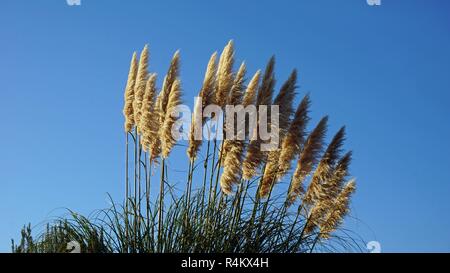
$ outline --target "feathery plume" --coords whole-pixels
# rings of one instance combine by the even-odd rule
[[[266,67],[265,71],[260,88],[258,91],[256,103],[257,106],[262,105],[271,105],[272,103],[273,90],[275,83],[274,67],[275,65],[275,58],[276,57],[272,56],[269,61]]]
[[[279,138],[283,141],[288,128],[290,123],[291,116],[293,112],[292,102],[294,98],[295,94],[297,75],[296,69],[294,69],[287,81],[283,85],[280,90],[280,91],[274,100],[273,105],[279,105]],[[269,152],[267,159],[267,163],[261,183],[260,190],[260,196],[265,197],[269,192],[273,185],[277,180],[278,171],[280,154],[280,149]]]
[[[277,180],[280,180],[288,171],[291,167],[291,162],[300,151],[303,144],[304,144],[306,133],[306,126],[309,120],[308,114],[308,110],[310,106],[310,100],[309,95],[306,95],[298,106],[295,114],[291,124],[285,137],[282,142],[279,160],[279,164],[277,176]]]
[[[316,197],[321,201],[327,199],[331,199],[335,198],[342,188],[342,185],[349,174],[349,170],[348,169],[351,162],[352,152],[350,151],[345,154],[336,164],[336,165],[331,167],[328,172],[323,175],[323,179],[320,187],[319,195]]]
[[[328,181],[327,180],[329,176],[329,172],[333,170],[333,167],[340,156],[342,148],[343,143],[345,139],[345,127],[341,127],[341,129],[337,132],[328,146],[314,173],[304,199],[304,202],[310,204],[322,198],[321,196],[325,195],[327,189],[324,181]]]
[[[214,99],[213,94],[215,86],[217,66],[216,60],[217,56],[217,52],[214,52],[210,58],[207,67],[204,78],[203,84],[198,96],[202,101],[202,105],[195,105],[194,110],[192,115],[190,131],[189,136],[189,145],[187,151],[188,156],[192,161],[196,156],[201,146],[202,142],[201,140],[195,139],[195,126],[197,126],[196,121],[201,120],[203,126],[206,120],[201,115],[206,106],[212,103]]]
[[[240,67],[237,73],[230,91],[229,97],[227,101],[227,105],[237,105],[241,103],[244,89],[245,89],[244,84],[246,69],[245,63],[243,62]],[[221,160],[221,165],[223,166],[228,152],[233,144],[233,140],[228,135],[224,141],[222,149],[220,153],[222,155]],[[225,124],[224,129],[228,126],[233,126],[234,128],[233,132],[236,133],[238,121],[234,118],[234,124]]]
[[[152,144],[157,137],[158,127],[159,129],[157,116],[155,112],[155,108],[156,84],[156,74],[151,74],[147,81],[142,103],[141,113],[140,126],[142,134],[141,143],[143,147],[144,151],[149,151]]]
[[[168,110],[168,102],[172,88],[177,79],[179,75],[180,60],[179,51],[176,51],[172,58],[167,74],[164,78],[163,85],[160,92],[157,97],[155,104],[155,115],[157,116],[159,127],[158,137],[155,139],[153,144],[151,148],[151,157],[154,161],[161,153],[162,149],[162,140],[165,133],[163,129]],[[166,143],[166,147],[167,149],[169,143]],[[166,153],[168,151],[166,148]]]
[[[339,194],[336,199],[333,205],[325,216],[323,221],[320,226],[320,237],[325,239],[329,238],[331,232],[332,232],[342,223],[343,219],[349,211],[349,206],[350,198],[356,189],[355,181],[351,179],[346,185]]]
[[[164,79],[162,88],[160,93],[157,99],[159,109],[163,115],[166,111],[167,109],[168,100],[170,96],[170,93],[172,89],[172,86],[176,80],[179,76],[180,59],[179,52],[180,51],[176,51],[172,58],[168,71]],[[162,125],[163,124],[164,120],[160,120]],[[164,115],[160,116],[163,119]]]
[[[202,99],[203,104],[202,108],[204,108],[208,105],[214,102],[214,96],[213,98],[214,92],[213,94],[216,82],[217,64],[216,60],[217,58],[217,52],[214,52],[210,58],[207,66],[201,91],[199,93],[199,97],[203,98]]]
[[[145,46],[141,53],[139,64],[134,91],[135,96],[134,97],[133,108],[135,123],[137,127],[139,134],[141,130],[139,127],[140,123],[142,103],[148,76],[148,57],[149,59],[148,45]]]
[[[244,146],[244,141],[239,140],[235,140],[230,146],[226,157],[224,163],[224,170],[220,180],[220,185],[222,190],[226,195],[231,194],[233,185],[239,183],[242,173],[242,166],[241,168],[243,154],[245,145]]]
[[[251,140],[248,146],[247,150],[247,154],[243,163],[243,178],[248,180],[255,176],[258,168],[265,161],[266,157],[265,153],[262,152],[260,148],[261,141],[258,136],[256,140]],[[266,67],[262,82],[257,94],[256,103],[257,108],[261,105],[271,105],[272,101],[273,92],[273,88],[275,84],[274,67],[275,63],[275,59],[272,55]],[[256,127],[255,130],[259,130]]]
[[[138,63],[137,60],[137,55],[134,51],[132,58],[129,71],[124,97],[124,103],[123,114],[125,118],[124,128],[126,132],[130,132],[134,125],[134,115],[133,111],[134,93],[134,88],[136,79]]]
[[[162,156],[165,158],[167,158],[176,141],[172,136],[172,128],[178,118],[173,116],[173,111],[174,113],[175,108],[181,104],[181,90],[180,81],[176,78],[171,86],[171,90],[169,96],[164,121],[162,128],[162,132],[160,135],[161,140]]]
[[[231,39],[228,44],[224,48],[219,60],[217,75],[217,81],[215,102],[223,108],[226,103],[227,98],[233,83],[233,70],[232,72],[234,61],[234,53],[233,42]]]
[[[261,72],[259,69],[254,75],[250,81],[245,92],[242,102],[243,106],[245,107],[247,106],[255,103],[256,93],[257,90],[259,85],[259,80]]]
[[[299,195],[304,193],[303,183],[305,178],[310,174],[314,167],[317,163],[319,155],[322,150],[325,134],[326,134],[328,118],[327,116],[323,117],[318,124],[308,137],[302,150],[295,170],[292,178],[291,185],[288,195],[288,203],[292,204]]]
[[[327,200],[324,202],[320,202],[314,205],[309,211],[307,218],[307,220],[304,227],[304,231],[303,231],[305,235],[312,233],[320,224],[324,216],[331,206],[332,206],[333,202],[332,200]]]
[[[260,70],[258,70],[254,75],[250,81],[247,87],[242,100],[242,105],[244,108],[250,105],[254,105],[255,103],[256,95],[259,85],[260,74],[261,74]],[[250,122],[248,118],[246,116],[245,125],[245,132],[236,132],[239,134],[243,133],[245,137],[249,137],[249,132]]]
[[[151,145],[149,145],[149,152],[150,160],[152,161],[156,161],[157,157],[161,154],[161,141],[160,136],[162,127],[162,123],[160,122],[164,119],[162,117],[165,113],[161,112],[160,105],[159,100],[158,102],[159,94],[154,105],[152,120],[153,119],[155,124],[158,129],[155,136],[151,141]]]
[[[264,153],[261,151],[259,146],[260,142],[258,140],[254,140],[249,143],[247,150],[246,158],[244,159],[243,166],[243,177],[244,179],[249,180],[256,175],[257,170],[259,166],[260,166],[264,159]]]
[[[295,95],[297,76],[297,71],[294,69],[286,81],[281,88],[279,93],[274,100],[273,105],[279,105],[279,123],[280,133],[284,134],[289,126],[291,117],[294,111],[292,104],[294,99]],[[280,139],[284,138],[281,134]]]
[[[345,140],[345,126],[344,126],[340,128],[340,129],[335,135],[332,140],[328,146],[326,151],[322,158],[321,163],[321,164],[334,165],[339,158],[341,153],[343,144]]]
[[[237,105],[241,103],[243,96],[244,88],[245,90],[244,84],[246,71],[246,67],[245,62],[242,62],[241,66],[239,68],[235,78],[228,97],[227,104],[232,105]]]

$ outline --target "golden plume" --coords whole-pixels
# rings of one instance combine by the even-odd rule
[[[259,80],[261,72],[259,69],[254,75],[250,81],[245,92],[242,102],[243,106],[245,107],[247,106],[255,103],[256,93],[257,90],[259,85]]]
[[[326,177],[321,186],[320,196],[318,197],[320,201],[321,200],[332,198],[335,198],[342,188],[343,183],[349,174],[349,168],[351,161],[352,155],[351,151],[345,154],[339,161],[336,165],[332,167]]]
[[[349,183],[348,188],[342,186],[348,174],[348,170],[351,160],[351,152],[349,152],[344,155],[334,167],[328,169],[328,173],[321,178],[325,182],[320,185],[320,192],[321,196],[317,199],[315,204],[311,212],[311,218],[307,221],[309,222],[306,230],[307,234],[320,225],[329,230],[324,233],[326,238],[334,228],[329,228],[332,226],[336,227],[340,223],[335,221],[342,215],[343,204],[346,202],[345,197],[349,198],[350,194],[354,191],[354,181]]]
[[[140,123],[142,103],[146,85],[148,77],[148,57],[149,59],[148,45],[145,46],[141,53],[139,64],[134,91],[135,96],[134,97],[133,108],[135,123],[139,133],[140,129],[139,127]]]
[[[266,155],[260,150],[261,141],[258,136],[256,139],[250,141],[247,150],[247,154],[243,163],[243,178],[248,180],[255,176],[257,171],[261,164],[265,161]],[[267,64],[263,78],[262,83],[258,91],[256,101],[256,106],[265,105],[270,106],[272,102],[273,90],[275,83],[274,69],[275,61],[273,55]],[[258,132],[258,128],[254,128],[255,130],[252,134]]]
[[[256,103],[257,106],[262,105],[271,105],[272,103],[273,90],[275,83],[274,66],[275,68],[275,58],[276,57],[272,56],[269,61],[266,67],[264,75],[262,81],[260,89],[258,91]]]
[[[241,140],[234,140],[229,146],[229,150],[225,158],[224,165],[224,170],[220,180],[220,184],[222,191],[226,194],[231,194],[233,185],[239,183],[242,173],[242,158],[245,146],[244,144],[245,142]]]
[[[332,206],[333,202],[332,200],[326,200],[326,201],[315,204],[309,211],[305,225],[303,233],[307,235],[313,232],[320,224],[324,216],[330,208]]]
[[[245,89],[244,85],[246,69],[245,63],[243,62],[240,67],[237,73],[235,78],[226,104],[235,106],[241,104],[243,96],[244,89]],[[233,140],[234,136],[230,136],[226,135],[226,139],[224,139],[223,146],[220,153],[221,157],[221,166],[224,166],[225,159],[228,152],[233,144]],[[230,124],[230,126],[233,126],[233,133],[236,134],[237,126],[238,122],[235,114],[234,124]],[[224,126],[226,132],[226,123]]]
[[[172,135],[172,128],[175,123],[178,119],[178,117],[174,117],[173,113],[176,109],[181,103],[181,88],[180,81],[176,78],[171,86],[171,90],[169,96],[167,104],[167,108],[165,114],[164,122],[162,128],[161,134],[160,135],[161,141],[162,157],[167,158],[171,150],[176,142]]]
[[[320,225],[320,237],[325,239],[329,238],[331,232],[332,232],[342,223],[343,219],[349,211],[349,206],[350,198],[356,189],[355,180],[350,180],[346,185],[339,194],[336,199],[332,206],[324,217],[324,218]]]
[[[232,105],[237,105],[241,103],[243,97],[243,93],[245,89],[244,84],[246,71],[246,67],[245,62],[242,62],[242,63],[239,68],[230,91],[229,96],[228,94],[227,104]]]
[[[176,80],[179,76],[180,59],[179,52],[180,51],[176,51],[173,56],[167,73],[164,79],[160,94],[158,96],[157,100],[159,109],[163,115],[161,115],[162,121],[161,119],[161,124],[163,124],[165,115],[163,114],[166,112],[167,108],[168,100],[170,96],[170,93],[172,89],[172,86]]]
[[[130,132],[134,125],[134,115],[133,111],[134,93],[134,88],[136,79],[138,63],[137,60],[137,55],[134,51],[132,58],[129,71],[124,97],[124,103],[123,114],[125,118],[124,128],[126,132]]]
[[[197,126],[196,121],[201,121],[203,127],[205,120],[201,115],[206,106],[213,103],[213,92],[215,87],[217,66],[216,60],[217,56],[217,52],[214,52],[210,58],[207,67],[204,78],[203,84],[198,96],[202,101],[202,105],[198,104],[194,105],[194,110],[192,115],[190,131],[189,136],[189,145],[187,151],[188,157],[192,160],[194,160],[200,148],[202,141],[198,139],[195,139],[195,126]]]
[[[280,90],[280,91],[274,100],[273,104],[279,106],[279,128],[278,132],[279,138],[283,141],[288,129],[293,111],[292,102],[294,98],[295,94],[297,75],[296,69],[293,71],[288,79],[283,85]],[[277,180],[279,163],[280,149],[275,149],[277,150],[270,151],[267,158],[267,163],[262,180],[260,182],[260,191],[259,193],[261,197],[266,197],[273,185]]]
[[[165,120],[167,109],[168,102],[172,88],[172,86],[177,79],[179,75],[179,71],[180,61],[179,51],[176,51],[172,59],[167,73],[164,78],[163,85],[160,92],[157,97],[155,104],[154,113],[158,121],[159,128],[158,137],[155,139],[153,144],[152,144],[150,153],[151,159],[155,160],[161,153],[162,149],[162,145],[163,127]]]
[[[162,124],[161,121],[163,120],[162,116],[165,114],[161,112],[160,105],[158,99],[161,92],[160,93],[157,98],[154,106],[152,119],[153,119],[155,124],[158,129],[155,136],[151,141],[151,145],[149,145],[149,152],[150,160],[152,161],[156,161],[157,157],[161,154],[161,141],[160,136]]]
[[[318,201],[322,196],[326,195],[326,182],[329,177],[329,172],[333,170],[333,167],[340,156],[342,148],[343,143],[345,139],[345,127],[341,127],[341,128],[335,135],[332,140],[329,144],[312,177],[303,201],[308,204]]]
[[[146,84],[145,92],[143,98],[141,112],[140,126],[142,135],[141,139],[141,143],[143,147],[144,151],[149,151],[152,144],[157,137],[158,129],[159,128],[158,123],[157,115],[155,113],[155,109],[156,83],[156,74],[150,74]]]
[[[220,179],[220,186],[224,194],[231,194],[233,185],[239,183],[242,173],[242,158],[245,147],[245,142],[242,140],[232,139],[228,135],[226,140],[225,138],[221,153],[222,155],[222,164],[224,167],[223,173]],[[241,104],[244,90],[244,79],[246,71],[245,63],[242,63],[236,75],[228,100],[227,104],[232,105],[236,105]],[[238,135],[238,121],[235,119],[232,125],[234,128],[233,132]]]
[[[293,175],[290,188],[288,194],[288,203],[293,203],[298,196],[304,193],[303,183],[305,178],[310,174],[319,159],[319,155],[322,150],[325,134],[326,134],[328,117],[326,116],[320,120],[320,121],[313,131],[309,135],[301,152],[298,160],[296,168]]]
[[[217,81],[215,97],[215,103],[223,108],[226,103],[227,98],[233,83],[233,75],[234,53],[233,42],[231,39],[224,48],[220,57],[219,62],[217,74]]]
[[[294,111],[292,103],[294,99],[297,79],[297,71],[294,69],[286,81],[281,88],[279,93],[274,100],[273,105],[279,105],[279,125],[281,136],[280,134],[280,139],[282,139],[289,126],[291,119],[291,117]]]
[[[298,106],[296,112],[285,137],[282,142],[279,160],[279,165],[277,175],[277,180],[279,180],[288,172],[291,167],[291,162],[300,151],[303,144],[304,144],[306,133],[306,126],[309,120],[308,114],[308,110],[310,106],[310,100],[309,95],[306,95]]]

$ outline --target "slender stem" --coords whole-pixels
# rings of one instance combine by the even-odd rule
[[[164,183],[165,169],[165,158],[162,158],[161,167],[161,174],[160,187],[159,206],[159,210],[158,229],[158,252],[162,252],[162,237],[163,217],[164,188],[165,181]]]
[[[212,157],[211,168],[211,174],[209,184],[209,190],[208,203],[206,215],[206,227],[209,227],[210,223],[210,215],[213,211],[212,210],[213,205],[212,201],[213,195],[213,183],[214,171],[215,157],[216,153],[217,141],[218,140],[214,139],[213,153]]]
[[[211,204],[212,199],[212,195],[213,191],[212,186],[213,188],[213,179],[214,175],[215,161],[217,145],[217,139],[214,139],[213,154],[212,158],[211,171],[210,183],[209,200],[208,200]],[[208,205],[209,206],[210,204],[208,204]]]
[[[260,242],[259,241],[261,233],[261,229],[264,223],[267,213],[268,207],[272,193],[274,186],[275,182],[274,179],[275,179],[274,177],[270,187],[269,192],[267,199],[264,204],[263,209],[261,214],[256,238],[256,242]]]
[[[188,173],[186,188],[185,197],[184,195],[185,208],[186,208],[185,212],[183,216],[183,228],[185,231],[188,226],[190,205],[191,184],[192,182],[192,176],[194,160],[190,158],[189,162]],[[181,241],[181,245],[184,246],[185,241],[186,237],[183,237]],[[182,232],[185,233],[187,232]]]
[[[310,253],[312,253],[317,243],[320,239],[320,233],[319,233],[314,241],[314,242],[310,250]]]
[[[142,147],[140,143],[140,139],[139,135],[137,135],[138,149],[139,153],[138,154],[138,190],[137,209],[137,213],[136,217],[138,217],[137,222],[137,234],[136,234],[138,238],[140,237],[141,229],[141,194],[141,163],[142,151]]]
[[[128,218],[129,214],[128,214],[129,184],[129,165],[128,167],[129,161],[129,134],[130,133],[126,132],[126,148],[125,159],[126,157],[125,164],[125,179],[126,183],[125,188],[125,230],[126,238],[128,239],[129,234],[128,225]],[[128,240],[126,240],[125,248],[128,253],[128,243],[127,245]]]
[[[202,190],[201,209],[201,215],[200,219],[203,219],[205,195],[206,191],[206,181],[208,165],[209,155],[210,146],[210,142],[208,139],[207,147],[206,158],[204,162],[204,170],[203,183]],[[202,224],[201,226],[203,226]]]
[[[289,243],[295,227],[297,224],[298,219],[301,214],[301,212],[303,208],[303,202],[299,207],[293,224],[292,225],[286,241],[286,245],[287,247]],[[304,234],[306,228],[309,222],[310,218],[311,217],[307,217],[306,221],[303,227],[298,240],[296,244],[293,246],[296,247],[300,244]]]
[[[133,226],[134,234],[134,250],[136,250],[137,244],[137,190],[137,186],[138,180],[137,182],[138,174],[138,165],[140,164],[138,158],[138,138],[137,129],[135,126],[134,145],[134,195],[134,222]]]
[[[148,240],[149,248],[151,243],[150,241],[150,237],[151,239],[149,232],[150,234],[150,186],[152,161],[149,155],[148,166],[148,170],[146,170],[146,206],[147,228],[146,226],[147,232]],[[147,154],[145,157],[146,165],[147,163]]]
[[[250,227],[247,232],[246,237],[247,245],[250,238],[250,237],[253,227],[256,215],[257,212],[260,204],[260,197],[259,193],[261,186],[261,182],[264,177],[265,167],[266,169],[266,164],[265,164],[262,170],[262,174],[263,174],[260,178],[257,189],[256,190],[254,199],[255,199],[251,217],[250,220]]]

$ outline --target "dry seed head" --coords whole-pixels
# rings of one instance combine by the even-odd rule
[[[244,107],[255,103],[256,94],[259,84],[259,80],[261,72],[262,71],[258,70],[250,81],[245,92],[243,100],[243,103],[242,103]]]
[[[314,205],[309,211],[309,212],[304,230],[304,234],[307,235],[311,233],[319,226],[324,215],[329,209],[333,203],[331,199],[327,202],[321,202],[317,204]]]
[[[330,198],[335,198],[342,189],[342,185],[349,174],[349,170],[348,169],[351,162],[351,158],[352,154],[351,152],[347,152],[339,161],[336,165],[331,168],[322,184],[320,193],[319,200],[322,200]]]
[[[250,141],[250,142],[247,149],[247,153],[243,163],[243,177],[245,180],[249,180],[257,174],[257,170],[263,160],[264,155],[260,149],[260,142],[257,140],[253,140],[255,141]]]
[[[247,149],[247,153],[245,159],[243,163],[243,178],[248,180],[255,176],[257,172],[259,167],[265,162],[267,154],[260,151],[261,140],[258,138],[254,140],[251,140],[249,144]],[[266,105],[268,106],[272,104],[272,100],[273,90],[275,83],[274,70],[275,58],[271,57],[266,67],[262,82],[257,94],[256,102],[256,106],[262,105]],[[259,128],[254,128],[257,130]]]
[[[308,115],[308,111],[310,104],[310,100],[308,95],[306,95],[301,102],[298,107],[285,137],[282,142],[279,160],[279,164],[277,176],[277,180],[281,180],[282,177],[288,172],[291,167],[291,162],[300,151],[301,147],[304,143],[306,132],[306,126],[309,120]]]
[[[217,75],[217,80],[215,101],[219,106],[224,107],[226,103],[227,98],[233,83],[233,75],[234,53],[233,42],[231,39],[228,44],[224,48],[219,60]]]
[[[304,201],[307,203],[312,203],[317,201],[327,194],[327,182],[329,175],[333,168],[336,162],[339,158],[342,150],[342,146],[345,138],[345,127],[342,127],[336,134],[328,146],[314,173],[307,191]]]
[[[280,113],[279,118],[279,138],[283,141],[287,131],[293,111],[292,102],[294,98],[295,94],[297,75],[296,69],[291,74],[288,80],[282,86],[279,93],[274,100],[273,104],[279,106]],[[270,152],[267,159],[267,163],[261,183],[260,190],[260,196],[265,197],[277,181],[279,162],[280,150],[279,149]]]
[[[140,126],[142,135],[141,139],[141,143],[145,151],[149,151],[152,144],[157,135],[158,129],[158,121],[155,114],[155,108],[156,82],[156,74],[151,74],[147,82],[143,99],[141,113]]]
[[[171,90],[169,96],[164,121],[160,135],[161,140],[162,156],[165,158],[167,158],[176,141],[172,136],[172,128],[175,123],[178,119],[178,117],[174,117],[173,114],[176,109],[181,103],[181,88],[180,81],[176,78],[171,86]]]
[[[330,143],[327,148],[323,157],[321,161],[321,163],[330,165],[334,165],[339,158],[341,154],[342,150],[342,147],[345,140],[345,126],[344,126],[340,128],[340,129],[335,135]]]
[[[342,223],[343,219],[349,211],[349,206],[350,198],[356,189],[355,180],[350,180],[346,185],[339,194],[336,199],[333,205],[325,216],[320,226],[320,236],[325,239],[329,238],[331,232],[332,232]]]
[[[275,151],[271,151],[268,156],[267,163],[266,167],[264,169],[264,173],[262,178],[260,182],[261,184],[259,193],[260,197],[266,197],[269,193],[271,189],[276,181],[277,174],[278,168],[279,151],[277,150]]]
[[[137,56],[136,52],[134,52],[131,60],[129,72],[126,86],[124,96],[124,103],[123,114],[125,118],[124,128],[126,132],[130,132],[134,125],[134,115],[133,111],[134,93],[134,88],[136,79],[138,63],[137,60]]]
[[[202,118],[201,114],[202,106],[199,102],[196,102],[194,106],[194,110],[192,115],[191,122],[189,137],[189,143],[187,151],[187,154],[190,160],[192,161],[196,158],[197,154],[200,149],[202,142],[203,141],[195,138],[196,134],[195,129],[197,125],[197,122],[202,122]]]
[[[230,91],[228,98],[227,104],[232,105],[237,105],[241,103],[243,95],[244,89],[245,89],[244,84],[246,71],[246,67],[245,62],[242,62],[241,66],[239,68]]]
[[[288,194],[289,198],[289,203],[294,202],[296,198],[300,195],[304,193],[303,183],[305,178],[310,174],[317,162],[319,158],[320,153],[322,149],[327,128],[328,117],[323,117],[315,128],[309,135],[302,150],[298,160],[296,168],[293,175],[290,189]]]
[[[266,67],[265,71],[260,88],[259,88],[257,96],[256,103],[257,106],[262,105],[271,105],[272,102],[273,90],[275,83],[274,67],[275,65],[275,58],[276,57],[272,56],[269,61]]]
[[[166,112],[168,103],[169,95],[172,89],[172,85],[173,85],[175,81],[179,76],[180,60],[179,51],[176,51],[172,58],[168,71],[164,79],[162,88],[160,93],[158,97],[158,106],[161,112],[164,113]],[[163,120],[161,120],[161,123],[163,123]]]
[[[195,139],[195,126],[197,126],[196,122],[200,119],[203,126],[206,121],[201,115],[201,114],[206,106],[212,104],[214,100],[213,93],[215,86],[216,81],[217,65],[216,60],[217,56],[217,52],[214,52],[210,58],[207,67],[204,78],[203,84],[198,97],[200,97],[202,101],[201,105],[196,102],[192,116],[189,137],[189,145],[187,150],[187,154],[190,160],[194,160],[196,158],[197,154],[200,149],[202,142],[201,140]]]
[[[151,148],[151,156],[154,160],[160,155],[162,151],[165,151],[167,156],[171,149],[173,145],[172,144],[173,138],[171,138],[171,127],[167,128],[170,138],[164,139],[163,140],[163,136],[168,134],[164,131],[164,126],[166,123],[165,118],[167,117],[168,103],[173,86],[177,80],[179,86],[179,82],[177,79],[179,75],[180,60],[179,51],[176,51],[172,58],[168,71],[165,77],[163,82],[163,86],[160,92],[157,97],[155,105],[155,113],[157,114],[159,127],[158,137],[156,138],[154,143]],[[172,122],[172,119],[167,122]]]
[[[289,126],[291,117],[294,111],[292,104],[295,96],[296,85],[297,77],[297,71],[294,69],[289,77],[286,81],[281,88],[279,93],[275,98],[273,104],[275,105],[279,105],[279,127],[281,131],[282,135],[280,135],[280,139],[282,139]]]
[[[241,178],[242,172],[242,166],[241,168],[242,161],[242,157],[244,149],[244,141],[235,140],[231,145],[228,153],[224,162],[224,170],[220,180],[220,184],[222,191],[226,194],[231,194],[233,185],[238,184]]]
[[[133,105],[133,109],[135,121],[137,127],[139,133],[140,131],[139,127],[140,123],[142,103],[146,85],[148,77],[148,57],[149,59],[148,45],[146,45],[142,51],[140,57],[135,86],[134,91],[135,95]]]
[[[240,67],[237,73],[229,95],[227,105],[237,105],[241,104],[244,88],[245,90],[244,84],[246,69],[245,63],[243,62]],[[221,165],[223,165],[225,161],[227,154],[231,147],[232,140],[227,137],[225,140],[223,145],[221,153],[220,151],[221,157]],[[237,130],[237,120],[235,119],[233,124],[234,128],[234,134]],[[223,129],[226,130],[226,128]]]
[[[217,66],[217,61],[216,63],[217,56],[217,52],[214,52],[210,58],[207,67],[205,74],[202,88],[199,94],[199,98],[201,96],[203,105],[202,106],[203,110],[207,105],[214,103],[214,90],[216,82]]]

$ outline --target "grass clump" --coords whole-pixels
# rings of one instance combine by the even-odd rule
[[[322,251],[359,251],[359,245],[350,232],[340,228],[344,218],[348,213],[351,196],[355,190],[355,181],[348,178],[352,152],[344,153],[345,127],[340,128],[327,146],[325,140],[328,124],[328,117],[323,118],[308,132],[310,99],[307,93],[296,108],[293,103],[296,94],[297,72],[293,71],[274,98],[275,78],[274,72],[275,58],[270,59],[264,72],[257,71],[246,86],[246,67],[244,63],[234,72],[234,45],[230,40],[217,61],[218,54],[214,53],[208,62],[204,79],[192,116],[191,128],[188,134],[187,160],[188,164],[187,177],[182,189],[176,187],[169,175],[168,163],[172,150],[176,145],[172,130],[179,120],[173,113],[181,104],[180,55],[178,51],[174,54],[159,93],[156,74],[148,72],[149,48],[145,46],[139,58],[133,54],[124,96],[125,138],[125,197],[123,203],[112,203],[111,208],[97,211],[87,218],[69,210],[68,216],[51,222],[37,237],[33,238],[30,226],[24,227],[20,241],[12,246],[13,252],[68,252],[67,243],[73,241],[79,243],[81,252],[110,253],[214,253],[218,252],[237,253],[290,253]],[[206,117],[201,114],[213,103],[223,110],[228,106],[252,106],[259,110],[262,106],[279,106],[278,128],[269,121],[269,128],[276,130],[280,144],[276,150],[263,151],[260,147],[268,141],[254,134],[251,130],[231,124],[244,139],[220,139],[217,135],[205,141],[198,139],[199,132],[194,129],[197,124],[211,136],[211,127],[218,127],[218,116]],[[259,119],[256,129],[264,125]],[[156,180],[156,193],[153,184]],[[225,132],[227,128],[217,129]]]

